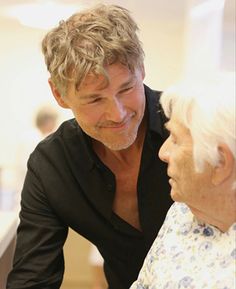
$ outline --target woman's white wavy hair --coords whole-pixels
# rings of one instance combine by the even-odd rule
[[[209,163],[213,166],[216,166],[220,159],[220,155],[218,149],[219,145],[223,143],[227,145],[236,160],[235,113],[235,80],[234,75],[226,75],[222,73],[214,77],[196,80],[186,79],[180,83],[167,89],[162,95],[160,101],[166,116],[170,118],[173,113],[182,124],[189,130],[193,140],[193,155],[196,172],[203,171],[205,162]]]

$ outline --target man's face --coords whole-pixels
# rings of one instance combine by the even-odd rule
[[[209,205],[212,200],[211,195],[212,186],[211,177],[211,165],[206,164],[204,171],[202,173],[198,173],[195,171],[193,159],[193,143],[191,135],[188,129],[185,127],[173,116],[166,125],[166,126],[170,133],[170,135],[161,148],[159,152],[159,157],[164,161],[168,163],[168,174],[170,178],[171,192],[171,196],[174,201],[183,202],[195,209],[200,209],[204,202],[204,207]]]
[[[144,116],[145,104],[145,97],[143,83],[144,73],[143,69],[138,69],[133,73],[126,67],[120,64],[112,64],[107,67],[107,73],[110,80],[109,84],[105,88],[103,84],[103,76],[88,75],[82,83],[78,90],[74,89],[73,86],[69,87],[68,92],[64,100],[66,104],[72,111],[76,119],[80,126],[86,134],[102,143],[111,150],[121,150],[130,146],[136,139],[139,126]]]

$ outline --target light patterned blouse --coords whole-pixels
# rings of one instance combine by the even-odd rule
[[[188,207],[184,204],[175,202],[172,206],[169,211],[162,227],[145,260],[137,280],[133,284],[130,289],[225,289],[236,289],[236,223],[233,224],[227,232],[223,233],[213,226],[199,223],[194,216]]]

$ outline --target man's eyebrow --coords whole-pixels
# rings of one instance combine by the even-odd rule
[[[79,98],[83,100],[92,99],[98,98],[102,96],[99,94],[84,94],[86,95],[81,95]]]
[[[122,89],[126,87],[132,83],[134,79],[134,78],[132,75],[126,82],[122,84],[119,88]]]
[[[81,94],[80,99],[85,100],[89,99],[93,99],[101,97],[101,94],[97,93],[93,93],[95,94],[88,94],[82,95]],[[132,75],[126,82],[120,85],[119,89],[121,89],[121,90],[125,88],[126,87],[131,84],[134,79],[134,78]]]

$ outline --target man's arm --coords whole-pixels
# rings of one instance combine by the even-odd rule
[[[62,281],[64,270],[63,246],[67,236],[68,229],[59,219],[50,207],[50,205],[44,192],[45,189],[35,171],[29,162],[28,171],[22,193],[21,209],[20,216],[20,224],[17,231],[17,242],[14,260],[13,269],[8,276],[7,289],[56,289],[60,287]]]

